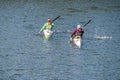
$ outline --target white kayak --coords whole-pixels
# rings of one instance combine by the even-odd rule
[[[44,37],[47,39],[51,37],[53,32],[54,31],[48,30],[50,29],[46,29],[42,32],[44,32]]]
[[[79,36],[75,36],[75,38],[73,38],[73,43],[79,48],[81,48],[81,37]]]

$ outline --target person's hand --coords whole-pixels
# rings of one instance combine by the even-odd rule
[[[38,35],[40,35],[40,32],[38,32]]]
[[[72,42],[72,38],[70,36],[69,42],[71,43]]]

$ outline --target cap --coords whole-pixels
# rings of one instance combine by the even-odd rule
[[[81,25],[77,25],[77,28],[81,28]]]

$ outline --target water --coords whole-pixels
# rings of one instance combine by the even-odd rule
[[[65,0],[27,0],[0,0],[0,80],[119,80],[120,70],[120,41],[119,43],[120,37],[120,1],[118,0]],[[68,43],[68,38],[69,40],[70,33],[55,33],[50,40],[45,40],[42,36],[38,36],[37,34],[39,30],[48,17],[54,18],[58,16],[58,15],[62,16],[54,22],[55,26],[55,30],[72,30],[78,24],[84,25],[88,20],[92,19],[92,22],[85,27],[84,26],[85,33],[83,37],[82,43],[82,47],[80,49],[75,47]],[[101,39],[95,39],[94,37],[95,35],[100,36],[107,36],[112,37],[111,39],[107,38]],[[97,29],[97,34],[96,32]]]

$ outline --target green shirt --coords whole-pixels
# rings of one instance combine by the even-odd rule
[[[53,23],[50,25],[47,24],[49,23],[45,23],[40,30],[41,31],[45,30],[46,29],[53,29],[54,27],[54,23]]]

